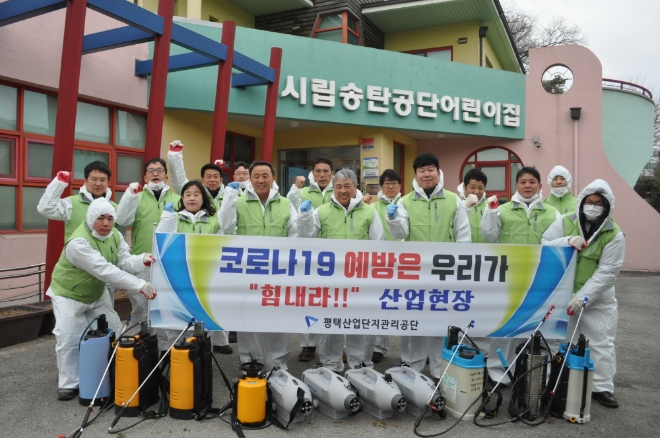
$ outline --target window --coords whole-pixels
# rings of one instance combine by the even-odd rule
[[[405,168],[404,161],[405,153],[403,144],[394,141],[393,146],[393,170],[397,171],[401,175],[403,183],[401,187],[401,194],[404,195],[405,173]]]
[[[0,81],[0,207],[0,233],[33,232],[42,232],[46,230],[48,221],[36,211],[39,200],[52,178],[53,148],[57,106],[57,96],[46,91]],[[74,174],[72,193],[77,193],[84,182],[84,168],[90,161],[99,160],[108,164],[113,172],[109,186],[113,192],[115,201],[119,201],[120,196],[130,183],[142,180],[142,166],[146,128],[146,114],[97,103],[78,101],[72,167]]]
[[[499,197],[501,203],[509,201],[511,197],[515,192],[515,178],[517,173],[523,166],[521,160],[512,152],[507,149],[499,147],[489,147],[481,149],[470,155],[464,163],[461,175],[461,180],[468,171],[474,168],[480,169],[488,177],[488,181],[486,189],[488,196],[495,195]]]
[[[325,15],[318,15],[311,37],[331,41],[340,42],[345,44],[362,45],[360,27],[360,21],[347,11],[341,11]]]
[[[406,53],[418,56],[421,56],[434,59],[448,61],[453,61],[453,46],[448,46],[446,47],[435,48],[427,49],[417,50],[405,52]]]
[[[234,133],[227,132],[225,142],[224,154],[223,158],[224,162],[223,167],[223,183],[226,184],[233,181],[234,163],[238,161],[243,161],[249,164],[254,160],[254,138]]]

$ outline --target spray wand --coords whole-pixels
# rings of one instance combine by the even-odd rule
[[[431,405],[433,397],[438,390],[444,378],[444,377],[458,352],[463,341],[467,335],[468,330],[474,327],[475,320],[471,320],[458,343],[455,348],[451,358],[446,367],[443,373],[437,383],[432,393],[423,410],[417,419],[415,423],[415,429],[421,424],[425,414]]]
[[[122,416],[124,411],[131,403],[140,390],[149,379],[152,375],[159,367],[160,365],[169,354],[171,350],[174,346],[185,333],[195,322],[195,318],[191,318],[190,322],[188,324],[177,337],[170,347],[168,349],[162,356],[154,368],[139,386],[131,397],[124,405],[113,421],[109,429],[109,433],[113,433],[112,430]]]
[[[567,361],[566,358],[563,361],[559,371],[555,385],[551,393],[551,397],[546,409],[546,417],[550,410],[556,395],[556,391],[559,384],[561,380],[561,376]],[[582,304],[575,327],[569,342],[566,349],[566,356],[568,356],[572,344],[579,325],[582,314],[586,306],[588,301],[588,297],[585,297]],[[584,362],[587,364],[588,360]]]

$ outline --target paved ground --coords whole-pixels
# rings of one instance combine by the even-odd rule
[[[621,275],[617,282],[617,295],[619,302],[619,322],[617,342],[618,372],[615,380],[616,394],[621,406],[618,410],[607,409],[597,404],[591,406],[592,421],[585,425],[574,425],[562,420],[553,420],[534,428],[521,424],[510,424],[484,429],[478,428],[470,422],[463,422],[446,435],[464,437],[498,436],[519,437],[596,436],[660,436],[660,427],[655,409],[660,401],[660,351],[657,346],[660,332],[656,316],[660,306],[660,276],[630,273]],[[0,349],[0,437],[53,437],[69,433],[79,425],[86,410],[75,401],[63,402],[56,401],[57,375],[53,336],[44,336],[35,341]],[[396,413],[392,419],[379,421],[364,412],[344,420],[334,421],[315,410],[304,423],[292,425],[287,432],[272,427],[261,431],[245,431],[246,436],[333,437],[372,437],[384,435],[413,436],[413,417],[405,413]],[[218,419],[201,422],[173,420],[169,417],[157,420],[149,420],[117,436],[131,437],[158,436],[162,437],[235,436],[228,425]],[[114,416],[108,411],[84,432],[85,437],[109,436],[107,430]],[[399,338],[391,338],[392,349],[376,368],[381,372],[395,365],[399,357]],[[442,421],[434,417],[422,424],[421,432],[428,434],[440,432],[453,423],[451,416]],[[239,368],[237,354],[221,355],[216,355],[226,374],[234,376]],[[216,405],[220,405],[229,399],[227,392],[216,371],[215,392]],[[297,347],[289,364],[291,373],[298,376],[312,363],[297,362]],[[119,426],[129,425],[133,419],[121,419]],[[505,408],[497,421],[508,418]],[[297,336],[293,335],[293,344],[297,345]],[[506,404],[509,390],[505,390]]]

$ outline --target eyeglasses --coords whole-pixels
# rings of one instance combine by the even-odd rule
[[[153,175],[154,173],[159,174],[165,174],[165,169],[161,168],[157,168],[159,169],[148,169],[146,172],[147,175]]]
[[[329,169],[314,169],[314,171],[313,172],[317,174],[326,173],[331,173],[331,170]]]
[[[588,205],[604,207],[604,203],[601,201],[596,201],[596,202],[588,200],[585,200],[585,201],[584,205]]]
[[[397,181],[386,181],[381,185],[391,187],[393,187],[401,184]]]
[[[244,171],[242,172],[234,172],[234,175],[237,176],[249,176],[249,172],[248,171]]]

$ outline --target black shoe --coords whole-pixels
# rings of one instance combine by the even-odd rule
[[[222,354],[231,354],[234,352],[233,351],[232,347],[228,345],[223,345],[225,346],[215,346],[213,347],[213,351],[218,352]]]
[[[384,356],[384,354],[380,352],[374,352],[372,356],[372,362],[377,363],[381,362]]]
[[[312,360],[315,357],[316,353],[316,347],[304,347],[299,355],[299,361],[303,362],[307,362]]]
[[[235,331],[229,331],[228,338],[228,342],[231,343],[237,343],[237,332]]]
[[[619,406],[618,401],[614,397],[610,391],[605,391],[601,392],[592,392],[592,398],[596,399],[600,404],[606,407],[611,408],[618,408]]]
[[[342,355],[342,359],[343,363],[347,363],[347,356],[345,352],[343,352]]]
[[[59,388],[58,391],[58,400],[64,401],[73,399],[78,393],[80,391],[76,388]]]

